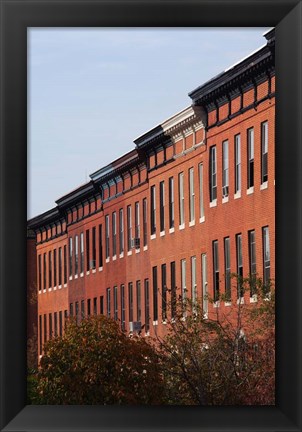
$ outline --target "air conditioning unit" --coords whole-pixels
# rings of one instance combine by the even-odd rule
[[[90,269],[95,269],[96,267],[96,260],[90,260]]]
[[[131,248],[136,248],[136,249],[140,248],[140,238],[133,238],[135,239],[131,239]]]
[[[222,191],[222,195],[223,197],[227,197],[229,194],[229,187],[227,186],[223,186]]]

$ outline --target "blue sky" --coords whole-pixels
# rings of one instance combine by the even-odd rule
[[[188,93],[266,43],[262,35],[269,28],[222,29],[191,28],[159,29],[85,28],[63,29],[32,28],[28,30],[28,219],[55,207],[55,200],[89,180],[89,174],[134,148],[133,140],[192,103]]]

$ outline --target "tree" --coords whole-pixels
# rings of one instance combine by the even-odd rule
[[[272,284],[265,286],[259,278],[243,278],[233,275],[235,292],[243,294],[252,290],[254,302],[250,303],[236,298],[231,299],[221,295],[215,300],[222,303],[226,301],[230,304],[224,308],[211,299],[207,299],[214,305],[214,312],[206,317],[202,311],[201,302],[194,302],[180,297],[174,310],[174,317],[169,321],[167,336],[157,339],[160,345],[165,381],[169,403],[175,404],[222,405],[274,405],[275,382],[275,296]]]
[[[66,327],[64,336],[54,338],[46,343],[38,374],[38,403],[46,404],[162,404],[163,384],[159,359],[154,349],[143,338],[135,337],[131,338],[121,331],[117,323],[113,320],[102,315],[85,319],[78,325],[74,319],[70,319]]]

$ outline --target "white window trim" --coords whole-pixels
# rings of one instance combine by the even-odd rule
[[[220,301],[219,300],[213,303],[213,308],[217,308],[220,307]]]
[[[117,257],[115,254],[112,258],[113,262],[114,261],[118,258]]]
[[[160,232],[160,237],[166,236],[165,235],[165,230],[164,230]]]
[[[231,302],[227,301],[224,303],[225,307],[229,307],[233,304]]]
[[[265,182],[260,185],[260,190],[263,190],[268,188],[268,181]]]
[[[238,199],[241,198],[241,191],[240,190],[238,191],[234,194],[234,199]]]
[[[173,227],[169,229],[169,232],[170,234],[175,232],[175,228]]]
[[[191,227],[195,225],[195,219],[189,222],[189,227]]]
[[[86,270],[86,275],[89,275],[90,273],[89,269],[87,272]]]
[[[151,240],[156,239],[156,234],[152,234],[150,237]]]
[[[108,263],[110,262],[110,257],[107,257],[105,262]]]
[[[146,251],[148,250],[148,246],[147,245],[143,247],[143,250]]]
[[[92,269],[92,273],[96,273],[96,269]]]
[[[83,277],[84,276],[84,272],[81,272],[80,275],[80,277]]]
[[[72,280],[73,278],[73,276],[69,276],[69,280]]]
[[[119,254],[119,258],[123,258],[124,256],[124,252],[122,252]]]
[[[64,285],[65,289],[67,287],[67,283],[65,283]]]
[[[250,303],[256,303],[258,301],[257,294],[253,294],[250,298]]]
[[[48,292],[51,292],[52,290],[51,286],[48,290]]]
[[[254,193],[254,186],[250,187],[248,190],[247,188],[246,194],[249,195]]]
[[[78,277],[77,273],[74,277],[74,279],[77,279]]]
[[[132,254],[132,250],[131,250],[127,252],[127,256],[131,256]]]
[[[217,205],[217,198],[215,199],[214,200],[210,202],[210,208],[218,206]]]
[[[153,325],[156,326],[158,325],[158,320],[154,320],[156,321],[153,321]]]
[[[229,202],[229,197],[227,196],[225,197],[223,197],[222,200],[222,204]]]
[[[43,289],[43,293],[46,293],[46,289]]]
[[[237,304],[240,304],[238,303],[243,304],[244,304],[244,297],[241,297],[237,299]]]
[[[99,267],[99,271],[103,271],[103,267],[101,267],[103,266]]]
[[[136,249],[135,248],[135,252],[136,254],[140,253],[140,248]]]
[[[203,217],[200,217],[199,222],[201,223],[205,222],[205,216],[201,216]]]
[[[185,223],[181,225],[179,225],[179,230],[183,230],[185,227]]]
[[[57,286],[56,285],[53,289],[54,291],[57,290]]]
[[[57,288],[61,289],[62,287],[62,285],[58,285],[60,286]],[[45,291],[46,293],[46,290]]]

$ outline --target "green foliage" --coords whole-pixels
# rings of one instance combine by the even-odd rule
[[[251,278],[242,279],[233,274],[236,288],[243,295],[248,292],[253,294],[254,303],[239,301],[221,295],[217,302],[229,302],[228,307],[221,307],[212,299],[208,298],[209,302],[216,306],[208,316],[203,315],[202,302],[198,301],[193,304],[191,300],[178,298],[175,316],[168,325],[168,332],[165,337],[159,338],[166,390],[168,394],[168,403],[173,404],[214,405],[274,405],[275,383],[275,298],[272,283],[266,288],[262,283],[261,279]]]
[[[58,337],[48,342],[45,346],[38,376],[39,403],[45,404],[162,404],[163,383],[160,372],[159,360],[153,348],[142,338],[130,338],[120,330],[117,322],[103,316],[98,316],[85,319],[78,325],[74,320],[70,320],[66,327],[65,334],[62,338]]]

